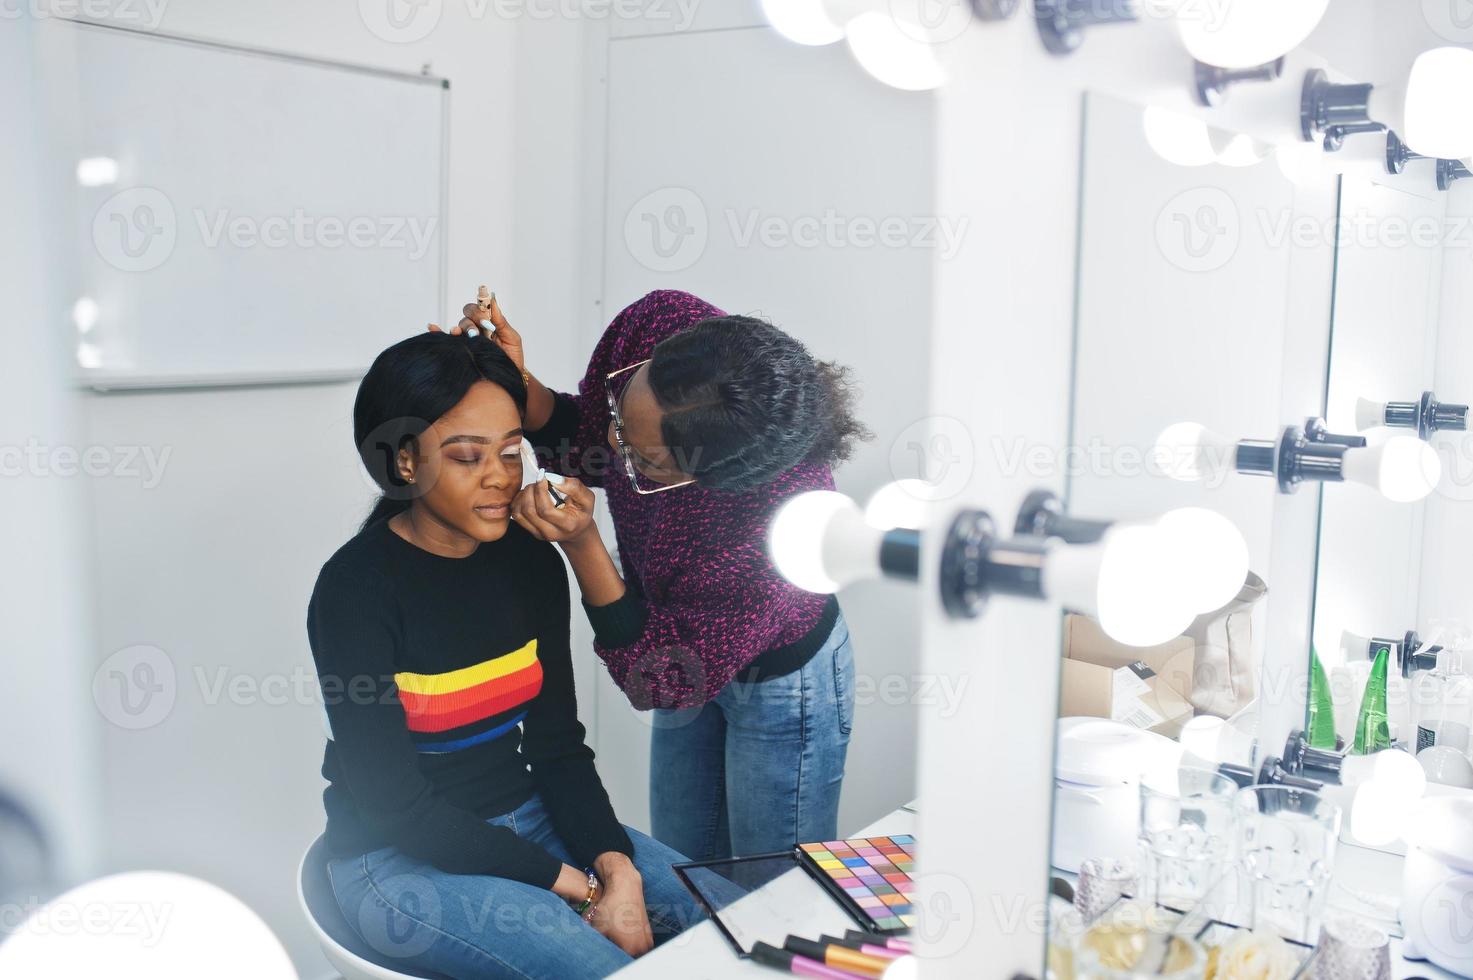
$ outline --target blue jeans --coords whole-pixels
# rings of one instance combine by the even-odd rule
[[[589,925],[552,891],[506,878],[446,873],[388,846],[362,856],[330,860],[327,869],[339,906],[363,940],[393,964],[463,980],[486,978],[589,980],[606,977],[633,961],[631,957]],[[652,933],[657,946],[705,916],[671,868],[685,857],[649,837],[626,827],[634,848],[633,862],[640,873]],[[539,844],[565,863],[577,865],[556,833],[538,795],[516,810],[488,820]]]
[[[650,798],[653,836],[698,861],[785,850],[800,842],[831,840],[837,835],[837,813],[854,710],[854,657],[847,624],[841,614],[825,643],[801,670],[756,683],[732,681],[711,701],[695,709],[656,709],[652,737]]]

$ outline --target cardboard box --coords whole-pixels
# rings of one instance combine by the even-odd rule
[[[1092,619],[1078,615],[1068,615],[1065,620],[1061,701],[1061,717],[1086,716],[1108,718],[1174,738],[1195,713],[1190,701],[1195,652],[1194,640],[1184,636],[1154,647],[1131,647],[1112,641]]]

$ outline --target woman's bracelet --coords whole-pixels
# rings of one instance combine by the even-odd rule
[[[590,920],[597,908],[595,900],[600,884],[599,880],[594,870],[590,868],[585,868],[588,884],[588,893],[584,901],[574,908],[578,915],[586,920]]]

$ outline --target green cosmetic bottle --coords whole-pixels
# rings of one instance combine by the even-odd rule
[[[1391,652],[1390,645],[1382,644],[1375,647],[1371,672],[1367,682],[1358,719],[1352,752],[1358,755],[1368,755],[1390,747],[1391,742],[1387,715],[1387,698],[1388,668]]]
[[[1337,746],[1332,693],[1324,667],[1316,652],[1311,649],[1311,679],[1308,706],[1307,736],[1311,748],[1335,750]]]

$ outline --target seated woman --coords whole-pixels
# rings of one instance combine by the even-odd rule
[[[616,820],[577,716],[569,641],[569,590],[563,562],[554,549],[510,522],[511,505],[522,484],[521,438],[527,393],[522,373],[494,342],[431,332],[395,344],[377,358],[358,389],[353,428],[361,460],[384,493],[362,528],[323,565],[310,602],[307,626],[332,732],[323,763],[331,885],[344,914],[370,946],[402,968],[455,977],[604,978],[702,916],[671,868],[683,856]],[[591,492],[569,480],[569,507],[592,506]],[[545,483],[524,491],[547,493]]]

